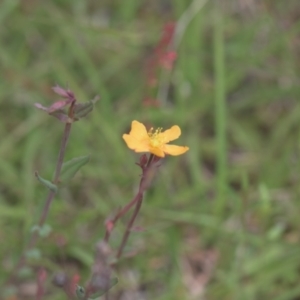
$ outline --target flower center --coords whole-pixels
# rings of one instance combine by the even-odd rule
[[[163,145],[164,143],[164,139],[161,133],[162,132],[162,128],[160,128],[156,129],[153,133],[153,128],[152,128],[148,131],[148,135],[150,139],[150,145],[153,147],[159,147]]]

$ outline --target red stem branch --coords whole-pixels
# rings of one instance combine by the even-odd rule
[[[144,192],[148,187],[152,177],[151,170],[152,163],[154,159],[154,155],[152,154],[151,154],[148,160],[147,164],[143,169],[143,173],[142,177],[140,181],[139,190],[137,194],[133,200],[126,206],[127,210],[126,211],[122,211],[122,215],[130,209],[136,203],[134,211],[128,223],[119,248],[116,257],[118,259],[120,258],[123,252],[124,248],[127,243],[131,230],[142,205]]]
[[[130,220],[129,221],[127,225],[126,230],[124,235],[120,246],[116,257],[117,257],[118,260],[121,256],[123,252],[125,246],[128,240],[132,227],[137,216],[140,210],[142,204],[143,198],[143,194],[141,194],[136,204],[135,209]]]

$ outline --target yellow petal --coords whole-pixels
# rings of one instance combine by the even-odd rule
[[[131,136],[137,140],[139,140],[141,141],[145,139],[149,138],[148,135],[146,128],[143,124],[135,120],[133,120],[131,126],[131,130],[129,134]]]
[[[148,151],[153,154],[159,157],[165,157],[165,154],[163,150],[157,147],[151,147]]]
[[[181,135],[181,131],[179,127],[180,126],[174,125],[176,126],[173,126],[169,129],[161,133],[164,139],[164,143],[169,143],[167,142],[172,141],[176,139]]]
[[[132,136],[127,134],[123,134],[123,136],[122,136],[126,143],[128,147],[129,148],[136,151],[137,152],[147,152],[149,151],[149,147],[146,141],[141,141]]]
[[[167,154],[174,156],[180,155],[188,151],[189,149],[189,147],[183,146],[169,145],[165,145],[163,151]]]

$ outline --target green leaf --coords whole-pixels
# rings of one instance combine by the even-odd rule
[[[45,186],[50,190],[56,193],[58,189],[56,185],[49,181],[45,179],[40,176],[39,175],[37,171],[35,173],[36,178]]]
[[[77,171],[89,161],[89,156],[80,156],[82,157],[78,157],[66,162],[63,164],[61,173],[60,178],[60,183],[64,185],[65,184],[67,183],[73,178]]]
[[[38,231],[38,232],[41,238],[42,237],[47,237],[50,233],[52,230],[52,229],[49,224],[45,224],[41,227],[38,225],[34,225],[31,230],[32,232],[37,231]]]
[[[76,119],[78,119],[84,117],[92,111],[94,107],[94,105],[98,99],[98,97],[95,97],[94,99],[84,103],[75,104],[74,111],[74,115]]]

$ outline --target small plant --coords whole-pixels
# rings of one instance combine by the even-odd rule
[[[90,278],[84,288],[78,284],[80,277],[76,274],[70,278],[63,273],[56,273],[52,281],[55,286],[62,288],[66,295],[70,298],[76,297],[81,300],[90,299],[94,299],[104,294],[118,282],[117,277],[113,275],[112,266],[116,264],[123,253],[137,216],[141,208],[145,191],[148,189],[157,171],[161,164],[161,160],[167,155],[177,156],[186,152],[190,149],[185,146],[175,146],[168,143],[178,138],[181,134],[180,128],[176,125],[164,131],[160,128],[155,130],[151,127],[148,131],[143,124],[135,120],[131,123],[131,130],[129,134],[124,134],[123,138],[128,147],[138,153],[149,153],[149,155],[142,154],[137,164],[142,170],[138,191],[131,201],[117,212],[113,217],[108,218],[105,222],[105,235],[103,239],[97,243],[95,258]],[[46,237],[51,231],[51,226],[46,223],[51,204],[60,187],[67,185],[69,181],[73,178],[77,171],[88,162],[89,157],[85,156],[74,158],[70,161],[64,162],[64,158],[72,126],[74,122],[79,120],[91,112],[97,99],[84,103],[78,103],[74,93],[70,90],[57,86],[53,88],[53,91],[63,98],[54,103],[49,107],[45,107],[40,104],[35,104],[36,107],[46,112],[57,119],[64,124],[64,130],[53,180],[46,180],[35,171],[36,178],[48,189],[48,193],[45,202],[41,215],[37,224],[33,225],[30,238],[27,246],[14,269],[11,276],[8,280],[5,287],[13,285],[20,271],[24,266],[29,264],[29,258],[34,253],[38,252],[36,245],[39,238]],[[114,252],[109,248],[110,237],[112,232],[118,220],[127,213],[133,208],[133,212],[129,220],[119,246]],[[45,268],[39,268],[37,272],[37,284],[36,299],[42,299],[46,291],[44,286],[47,276],[47,272]]]

